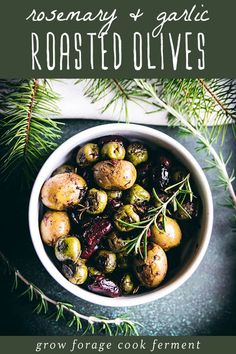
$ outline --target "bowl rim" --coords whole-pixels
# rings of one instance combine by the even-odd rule
[[[74,295],[92,303],[98,305],[113,307],[128,307],[142,304],[159,299],[169,294],[186,282],[199,266],[206,252],[210,240],[213,224],[213,204],[211,191],[206,177],[197,161],[189,151],[181,144],[166,134],[156,129],[137,124],[116,123],[105,124],[86,129],[72,136],[59,146],[48,158],[41,168],[35,180],[31,193],[29,205],[28,217],[30,233],[34,248],[41,262],[50,275],[64,288]],[[118,135],[126,131],[136,133],[154,138],[158,140],[167,142],[167,145],[172,146],[176,152],[177,157],[180,155],[184,156],[189,165],[194,169],[195,179],[198,178],[198,184],[201,185],[205,203],[205,228],[201,243],[198,248],[193,258],[189,263],[187,269],[175,279],[165,286],[157,288],[146,293],[124,297],[110,298],[92,293],[84,289],[69,282],[60,272],[53,263],[46,252],[45,248],[41,239],[39,228],[38,212],[40,191],[44,182],[49,176],[47,172],[50,166],[53,161],[59,159],[61,154],[66,155],[79,145],[80,140],[89,141],[98,137],[113,134]]]

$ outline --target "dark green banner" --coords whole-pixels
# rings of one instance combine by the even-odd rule
[[[236,5],[235,0],[216,1],[212,0],[199,1],[195,0],[151,0],[147,1],[133,0],[116,2],[108,0],[82,0],[78,1],[46,0],[37,1],[31,0],[24,0],[18,1],[8,0],[0,3],[0,41],[1,45],[0,66],[0,77],[57,77],[64,78],[87,77],[218,77],[236,77],[235,21]]]
[[[130,354],[131,353],[154,353],[176,354],[176,353],[221,354],[225,352],[228,354],[235,354],[236,337],[95,337],[49,337],[43,336],[41,337],[0,337],[1,352],[5,354],[12,354],[18,352],[26,354],[39,353],[46,354],[59,353],[63,354],[76,353],[90,354],[95,353],[113,354],[124,353]]]

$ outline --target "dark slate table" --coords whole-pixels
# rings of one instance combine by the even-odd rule
[[[90,315],[97,314],[112,317],[125,313],[132,319],[141,322],[145,327],[140,331],[140,335],[236,335],[236,329],[236,236],[233,232],[229,221],[233,215],[232,210],[219,206],[225,194],[223,190],[212,188],[215,210],[214,227],[209,247],[201,264],[193,276],[177,290],[164,298],[148,304],[129,308],[115,309],[93,305],[70,294],[54,281],[41,264],[33,248],[28,230],[27,222],[28,194],[20,190],[12,192],[11,184],[3,185],[1,196],[1,249],[21,271],[25,276],[42,289],[50,296],[56,299],[73,303],[80,312]],[[32,313],[34,306],[24,298],[19,298],[16,292],[10,293],[11,283],[10,278],[1,276],[0,297],[0,335],[75,335],[76,331],[68,328],[63,320],[58,322],[43,315]],[[66,120],[61,141],[65,140],[76,133],[90,127],[106,123],[101,121],[73,120]],[[170,129],[166,127],[154,127],[179,140],[197,159],[201,166],[205,165],[204,156],[194,151],[195,141],[192,137],[179,137],[176,129]],[[228,131],[223,148],[225,154],[236,148],[232,133]],[[212,187],[215,171],[209,171],[206,175]],[[235,166],[236,155],[230,164]]]

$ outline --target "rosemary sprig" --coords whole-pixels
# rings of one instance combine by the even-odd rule
[[[124,249],[129,255],[132,251],[135,254],[139,254],[142,258],[146,259],[147,255],[147,246],[148,234],[150,229],[154,224],[159,230],[158,223],[160,219],[162,222],[163,230],[165,230],[166,218],[169,213],[168,207],[169,207],[171,203],[175,212],[179,207],[181,208],[186,196],[189,196],[190,201],[192,201],[193,195],[192,189],[190,183],[190,174],[188,174],[183,180],[165,189],[165,192],[173,192],[168,199],[164,202],[159,198],[154,188],[153,191],[153,197],[157,201],[159,205],[149,210],[148,215],[146,219],[140,222],[133,223],[129,223],[121,220],[119,222],[134,229],[141,229],[141,232],[135,237],[131,239],[125,241],[126,245],[125,245]],[[183,199],[179,201],[178,197],[184,195]],[[192,216],[186,215],[190,218]]]
[[[137,327],[142,325],[137,322],[133,321],[122,315],[116,318],[109,319],[109,318],[101,316],[89,316],[79,313],[72,304],[65,302],[55,300],[46,295],[43,291],[23,276],[20,271],[10,264],[9,260],[5,256],[0,250],[0,260],[9,274],[14,275],[14,281],[12,290],[17,290],[20,281],[26,286],[26,290],[20,295],[24,296],[27,295],[30,302],[34,301],[38,302],[34,310],[38,314],[42,314],[40,313],[48,314],[50,305],[54,306],[56,310],[49,317],[54,317],[57,322],[61,319],[66,320],[66,312],[70,317],[67,326],[70,327],[74,326],[77,331],[82,331],[82,335],[87,334],[85,333],[97,334],[101,332],[108,335],[138,335]]]

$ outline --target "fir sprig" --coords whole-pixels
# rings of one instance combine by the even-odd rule
[[[102,102],[103,106],[101,110],[103,114],[106,111],[112,107],[114,111],[118,110],[120,118],[121,117],[125,116],[126,121],[128,121],[128,103],[131,102],[140,105],[140,103],[150,103],[146,98],[144,94],[138,90],[134,80],[128,79],[116,79],[113,78],[109,79],[95,79],[77,80],[76,84],[84,82],[84,95],[90,98],[92,103],[98,102]]]
[[[219,186],[223,186],[228,191],[232,201],[232,205],[236,208],[236,194],[234,190],[233,184],[232,184],[235,178],[234,174],[234,170],[229,173],[227,169],[228,164],[230,159],[229,155],[225,161],[222,153],[217,151],[214,146],[214,140],[208,132],[205,125],[198,121],[191,121],[183,110],[182,111],[178,109],[178,105],[175,109],[173,102],[169,102],[167,97],[165,100],[158,95],[154,86],[149,82],[145,80],[141,80],[137,79],[136,82],[140,89],[145,91],[151,98],[155,100],[156,104],[171,114],[170,122],[171,126],[179,126],[184,134],[190,134],[196,138],[198,143],[198,150],[203,150],[207,153],[210,158],[208,161],[209,166],[208,167],[217,169],[219,173],[218,177],[219,181]]]
[[[158,206],[153,208],[149,209],[147,218],[142,221],[133,223],[129,223],[121,220],[117,220],[126,226],[130,227],[134,229],[139,229],[141,230],[139,234],[133,238],[125,241],[126,245],[125,244],[124,250],[129,254],[133,252],[135,254],[139,254],[142,258],[146,259],[147,255],[147,240],[149,231],[152,226],[155,226],[158,230],[160,227],[158,226],[159,220],[162,225],[162,229],[165,230],[166,218],[169,213],[169,206],[172,205],[174,212],[179,208],[182,208],[182,205],[186,197],[189,197],[189,200],[192,201],[193,197],[192,189],[190,183],[190,174],[188,174],[183,180],[165,189],[165,192],[171,193],[166,201],[162,201],[158,196],[154,188],[153,191],[153,195],[154,199],[158,202]],[[189,218],[192,217],[189,215],[185,215]],[[187,213],[185,209],[183,209],[185,213]]]
[[[235,108],[236,96],[236,83],[234,79],[206,79],[201,78],[197,79],[156,79],[148,80],[161,98],[167,100],[176,107],[178,104],[178,111],[184,110],[188,117],[194,118],[205,125],[210,124],[214,125],[216,131],[213,131],[214,136],[219,136],[221,131],[225,135],[227,124],[236,121],[236,112]],[[121,114],[125,111],[126,120],[128,117],[128,106],[129,102],[134,102],[140,104],[143,102],[156,106],[156,102],[144,91],[142,91],[137,87],[135,79],[92,79],[88,80],[81,80],[78,82],[85,81],[85,85],[84,94],[91,98],[92,103],[103,100],[102,112],[106,111],[109,107],[113,107],[114,110],[118,109]],[[161,108],[158,105],[158,110]]]
[[[13,84],[9,83],[9,89],[5,88],[5,93],[0,94],[0,113],[2,117],[0,124],[1,137],[0,144],[2,155],[0,161],[1,166],[0,171],[1,177],[5,180],[12,176],[20,175],[24,180],[25,183],[30,182],[31,178],[35,176],[42,161],[56,146],[57,139],[60,137],[60,132],[59,123],[49,117],[58,114],[57,104],[58,96],[48,86],[46,82],[35,79],[30,80],[25,80],[15,85],[15,90]]]
[[[89,316],[82,314],[76,310],[72,304],[55,300],[46,295],[43,291],[23,276],[20,271],[10,264],[9,260],[5,256],[0,250],[0,261],[4,266],[8,273],[14,276],[13,290],[17,290],[20,281],[27,289],[21,293],[21,296],[27,296],[30,302],[35,302],[36,304],[34,311],[38,314],[49,314],[49,305],[53,306],[56,310],[49,315],[57,321],[61,319],[67,321],[67,327],[73,327],[83,335],[87,333],[93,334],[97,334],[101,333],[112,336],[113,335],[138,335],[137,327],[141,325],[137,322],[132,321],[123,315],[116,318],[109,319],[109,318],[102,316]]]
[[[236,81],[232,79],[207,79],[199,78],[197,79],[163,79],[153,84],[158,91],[158,96],[181,113],[197,127],[212,125],[211,138],[217,140],[220,136],[223,142],[227,128],[230,123],[236,123]],[[230,126],[235,130],[235,125],[233,124]]]

